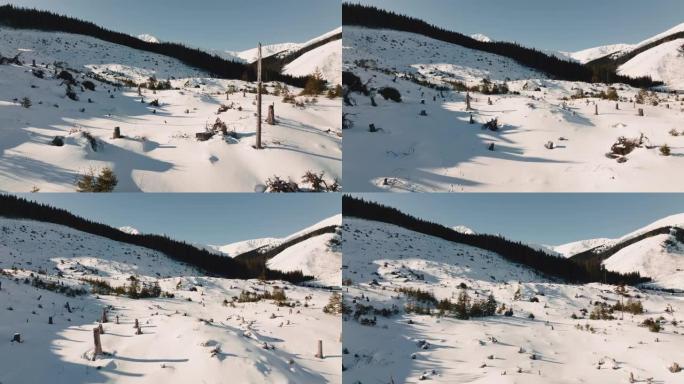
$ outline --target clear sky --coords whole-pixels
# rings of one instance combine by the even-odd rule
[[[144,33],[150,34],[163,41],[179,42],[207,49],[239,51],[255,47],[259,40],[264,44],[288,42],[303,42],[341,26],[341,0],[133,0],[0,0],[0,3],[47,10],[93,22],[105,28],[137,36]]]
[[[177,193],[150,194],[134,193],[94,194],[63,193],[19,194],[19,196],[67,210],[79,216],[116,227],[131,226],[144,233],[167,234],[174,239],[208,245],[222,245],[243,240],[265,237],[279,237],[286,236],[305,228],[321,220],[340,213],[341,209],[341,197],[337,194],[268,194],[246,193],[211,194],[193,193],[189,194]]]
[[[617,43],[636,43],[684,22],[684,1],[679,0],[411,0],[349,0],[353,3],[367,4],[415,17],[448,29],[465,34],[482,33],[495,40],[516,41],[527,46],[548,50],[574,51],[601,45]]]
[[[394,207],[412,215],[448,226],[464,225],[479,233],[500,234],[510,239],[536,244],[557,245],[578,240],[605,237],[611,238],[619,237],[669,215],[684,213],[684,194],[632,194],[628,193],[606,194],[587,194],[583,193],[565,194],[550,193],[546,194],[449,194],[445,193],[409,194],[368,193],[352,195]]]

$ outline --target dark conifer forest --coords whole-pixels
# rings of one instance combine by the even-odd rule
[[[638,87],[648,87],[660,85],[663,83],[654,81],[649,77],[634,78],[618,75],[616,71],[616,66],[599,63],[595,65],[586,65],[552,56],[538,50],[525,47],[515,43],[497,41],[493,42],[481,42],[463,34],[444,29],[428,23],[422,20],[373,7],[359,4],[343,3],[342,12],[343,25],[350,25],[378,29],[388,29],[419,34],[441,41],[499,55],[513,59],[520,64],[540,71],[555,79],[599,83],[623,83]]]
[[[154,43],[144,41],[130,35],[105,29],[93,23],[70,17],[46,11],[16,7],[11,5],[0,6],[0,25],[21,29],[33,29],[43,31],[52,31],[79,34],[128,47],[171,57],[179,60],[185,64],[209,72],[215,76],[228,79],[239,79],[250,81],[256,81],[256,66],[252,64],[247,64],[231,61],[195,48],[191,48],[182,44],[166,42]],[[306,82],[307,77],[295,77],[282,74],[278,71],[265,68],[262,77],[264,81],[280,81],[293,86],[303,88]]]
[[[569,283],[579,283],[602,282],[610,284],[619,284],[634,285],[651,281],[648,277],[641,277],[639,273],[623,274],[605,270],[601,264],[601,260],[597,259],[576,260],[553,256],[522,243],[509,240],[500,236],[484,234],[462,234],[442,225],[417,218],[404,213],[397,209],[345,195],[342,202],[343,217],[353,217],[382,222],[399,226],[406,229],[457,243],[464,244],[497,253],[505,259],[509,261],[521,264],[550,277],[558,278]]]
[[[266,260],[260,258],[244,261],[218,255],[184,242],[175,240],[165,236],[150,234],[141,234],[137,235],[125,233],[116,228],[89,220],[72,214],[66,210],[35,202],[11,195],[0,194],[0,216],[21,219],[27,219],[62,225],[90,234],[107,238],[111,240],[144,247],[161,252],[174,260],[196,267],[210,275],[228,278],[244,279],[257,278],[268,280],[283,280],[295,283],[300,283],[314,278],[304,275],[299,271],[285,273],[268,269],[265,264]]]

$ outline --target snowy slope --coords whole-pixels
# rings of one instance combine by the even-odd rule
[[[684,290],[684,244],[677,240],[673,233],[654,235],[622,248],[604,261],[606,269],[622,273],[633,272],[638,272],[643,276],[647,276],[653,279],[652,285],[663,288]],[[553,249],[567,257],[592,249],[598,252],[605,251],[653,230],[668,227],[684,228],[684,214],[677,214],[663,218],[616,239],[609,239],[603,238],[578,241],[554,247]]]
[[[619,53],[631,50],[635,46],[631,44],[612,44],[608,45],[591,48],[586,49],[574,52],[564,52],[567,56],[576,60],[582,63],[587,63],[596,59],[612,54]]]
[[[271,269],[287,272],[301,270],[305,275],[314,276],[316,280],[328,286],[341,286],[341,276],[340,267],[342,263],[342,254],[339,248],[339,234],[335,233],[326,233],[303,241],[292,246],[286,249],[272,258],[267,262],[267,266]]]
[[[680,96],[662,92],[649,94],[644,104],[634,103],[640,89],[615,83],[619,99],[618,103],[594,96],[609,90],[607,85],[551,80],[508,59],[402,32],[349,27],[344,29],[344,70],[353,72],[370,88],[394,87],[401,95],[401,103],[375,96],[376,107],[372,106],[370,98],[360,93],[351,93],[354,106],[344,108],[353,126],[345,131],[345,147],[355,155],[345,160],[343,175],[346,188],[357,191],[482,192],[523,191],[527,192],[628,191],[678,191],[684,189],[684,181],[670,177],[684,166],[684,138],[680,122],[684,115],[684,105]],[[456,81],[472,86],[481,84],[484,77],[499,85],[506,84],[512,93],[496,95],[471,92],[471,111],[467,110],[465,91],[436,91],[421,84],[425,82],[451,88],[450,83]],[[621,164],[606,155],[619,137],[638,138],[642,133],[649,142],[628,154]],[[496,118],[501,127],[496,131],[482,128],[483,124]],[[671,156],[662,156],[657,148],[665,144],[671,148]],[[590,94],[587,98],[573,98],[579,90]],[[378,132],[368,132],[372,123]],[[644,109],[644,116],[638,116],[638,109]],[[554,149],[545,148],[550,140]]]
[[[607,238],[598,238],[596,239],[581,240],[560,245],[551,247],[552,249],[565,257],[570,257],[578,253],[583,252],[588,250],[605,244],[611,240]]]
[[[340,237],[338,232],[332,233],[322,233],[291,245],[271,258],[267,264],[270,269],[287,272],[292,271],[302,271],[305,275],[314,276],[319,283],[328,286],[339,286],[341,282],[341,275],[340,268],[342,256],[339,246]],[[342,221],[342,216],[338,214],[330,217],[283,238],[265,238],[246,240],[221,246],[211,246],[211,248],[228,256],[233,257],[257,249],[264,252],[323,228],[332,226],[339,227]]]
[[[284,67],[283,73],[295,76],[304,76],[309,75],[319,70],[325,79],[332,84],[341,84],[342,39],[338,39],[327,43],[319,47],[305,53]]]
[[[625,299],[614,291],[614,287],[599,284],[567,285],[546,281],[525,268],[509,263],[495,254],[413,232],[388,224],[345,217],[343,229],[344,275],[348,291],[344,297],[353,312],[343,317],[345,383],[486,383],[517,383],[626,382],[631,373],[637,381],[649,378],[668,384],[679,383],[682,373],[669,373],[666,367],[683,358],[678,351],[684,326],[672,324],[678,311],[684,310],[684,298],[627,288],[626,294],[639,297],[647,313],[640,315],[614,313],[620,320],[590,320],[582,314],[582,309],[592,310],[591,303],[598,300],[612,304]],[[437,300],[448,298],[453,302],[462,290],[461,283],[467,286],[466,293],[473,299],[494,295],[497,302],[512,310],[512,314],[461,320],[449,315],[439,316],[435,309],[432,315],[409,313],[404,309],[409,300],[399,289],[416,288],[432,293]],[[639,325],[645,318],[663,315],[664,330],[655,335]],[[387,316],[380,313],[359,314],[364,305],[396,312]],[[669,305],[675,310],[674,314],[664,311]]]
[[[235,382],[264,383],[340,383],[340,317],[323,313],[322,308],[328,301],[331,292],[279,282],[246,281],[207,277],[155,251],[112,241],[57,225],[31,221],[0,218],[0,295],[3,307],[0,313],[0,333],[9,337],[17,331],[24,341],[20,344],[5,342],[0,344],[4,364],[0,376],[1,382],[105,383],[224,382],[228,374]],[[144,282],[157,282],[163,291],[173,294],[174,298],[132,299],[122,296],[88,294],[70,297],[24,283],[24,278],[31,280],[32,276],[73,287],[91,290],[80,278],[107,280],[113,287],[127,285],[131,275]],[[243,291],[258,292],[273,291],[275,286],[282,287],[289,301],[298,303],[294,308],[280,307],[270,300],[247,303],[233,301]],[[98,325],[103,308],[108,308],[109,322],[103,324],[105,332],[101,337],[105,354],[93,360],[92,329]],[[314,358],[316,339],[323,340],[325,359]],[[141,323],[142,335],[136,335],[132,325],[136,319]],[[53,318],[53,324],[48,324],[48,315]],[[211,351],[218,347],[218,352],[213,357]]]
[[[654,80],[661,81],[665,83],[669,88],[677,90],[684,90],[684,48],[684,38],[667,42],[659,45],[637,55],[619,67],[618,73],[629,76],[649,76]]]
[[[684,90],[684,74],[682,70],[684,66],[684,39],[678,39],[662,43],[645,51],[640,53],[618,67],[618,74],[635,77],[648,76],[655,80],[664,82],[668,88],[676,90]],[[684,22],[663,32],[635,44],[615,44],[586,49],[581,51],[564,53],[568,56],[582,63],[586,63],[607,56],[613,59],[618,59],[623,56],[640,49],[659,40],[684,31]]]
[[[300,180],[305,171],[325,172],[328,179],[341,176],[341,99],[319,98],[316,104],[304,104],[304,97],[297,97],[300,107],[282,101],[282,96],[264,95],[264,105],[275,104],[277,125],[264,125],[262,140],[266,147],[263,152],[252,149],[256,124],[254,94],[242,93],[242,89],[254,89],[254,84],[241,81],[216,79],[170,58],[115,45],[79,35],[7,29],[1,30],[0,55],[11,56],[21,51],[21,59],[26,65],[0,65],[0,190],[22,192],[36,188],[42,191],[73,191],[76,178],[92,167],[96,170],[106,166],[112,167],[120,182],[115,191],[237,191],[250,192],[263,190],[264,182],[275,175],[285,179]],[[79,101],[73,101],[65,97],[65,85],[53,76],[57,61],[81,82],[96,74],[112,81],[130,80],[140,82],[154,75],[159,80],[171,79],[174,89],[158,91],[142,89],[142,96],[133,88],[120,88],[94,80],[95,92],[75,87]],[[208,141],[196,141],[195,136],[214,123],[218,117],[226,124],[229,135],[218,134]],[[100,145],[98,152],[92,150],[82,135],[89,132]],[[56,136],[64,137],[65,145],[61,147],[49,145]],[[32,102],[31,108],[22,108],[17,102],[27,96]],[[113,127],[120,127],[123,139],[112,139]],[[31,74],[34,69],[44,71],[44,80]],[[217,115],[218,106],[224,104],[230,109]],[[157,98],[159,107],[148,104]],[[38,68],[30,67],[34,58]],[[299,94],[299,90],[291,88],[292,94]]]

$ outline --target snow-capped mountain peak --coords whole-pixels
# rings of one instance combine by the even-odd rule
[[[146,42],[153,43],[159,43],[160,41],[159,39],[152,35],[148,34],[141,34],[136,37],[139,37],[137,38]]]
[[[485,35],[480,33],[478,33],[470,35],[470,37],[481,42],[489,42],[493,41],[489,37]]]
[[[125,233],[135,235],[139,235],[140,233],[141,232],[137,229],[131,226],[123,226],[118,228],[120,231]]]

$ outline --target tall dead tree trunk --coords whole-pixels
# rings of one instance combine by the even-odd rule
[[[261,42],[258,45],[258,52],[257,75],[257,123],[256,138],[256,142],[255,149],[262,149],[261,140],[261,121],[262,115],[261,111],[262,103],[262,96],[261,92],[262,84],[261,74],[262,68],[262,59]]]
[[[595,115],[596,115],[600,114],[598,112],[598,106],[599,105],[595,104]]]

